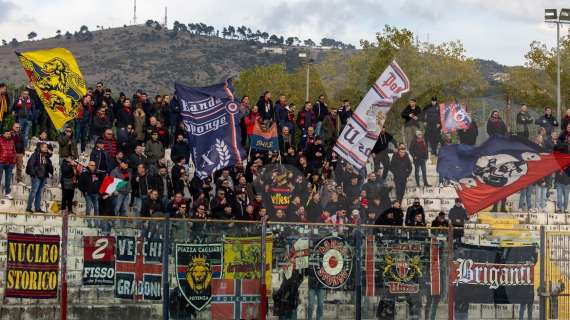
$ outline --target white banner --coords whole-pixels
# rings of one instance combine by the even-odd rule
[[[334,148],[334,150],[338,155],[358,169],[361,169],[366,163],[369,155],[378,138],[386,116],[392,105],[403,94],[410,90],[410,81],[395,60],[384,71],[370,89],[358,106],[353,115],[343,130]]]

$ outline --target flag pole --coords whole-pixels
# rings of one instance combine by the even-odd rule
[[[62,265],[60,297],[60,320],[67,320],[68,295],[67,282],[67,255],[68,233],[68,215],[67,210],[63,212],[62,221],[62,233],[61,246],[62,244],[61,253],[61,265]]]

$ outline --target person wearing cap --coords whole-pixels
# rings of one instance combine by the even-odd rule
[[[77,144],[73,136],[73,130],[69,127],[65,126],[63,131],[60,135],[58,139],[59,149],[60,165],[66,157],[70,157],[77,160],[78,156]]]
[[[416,137],[412,141],[409,146],[409,150],[413,160],[414,169],[416,185],[419,187],[420,185],[420,170],[423,178],[424,187],[430,187],[430,186],[427,180],[427,175],[426,162],[429,156],[428,153],[428,147],[427,143],[424,138],[423,131],[416,131]]]
[[[416,197],[414,200],[413,205],[408,207],[406,211],[405,220],[405,225],[408,226],[414,225],[415,217],[419,213],[422,217],[422,221],[425,221],[425,214],[424,209],[420,203],[420,199]]]
[[[96,141],[95,147],[92,151],[90,156],[90,160],[96,162],[96,168],[97,172],[101,172],[107,174],[110,170],[109,171],[110,166],[109,164],[111,159],[107,153],[104,149],[104,142],[101,138]]]
[[[401,117],[404,119],[405,139],[405,143],[409,144],[415,136],[417,130],[420,130],[420,120],[421,108],[417,104],[416,99],[410,99],[408,104],[401,113]]]
[[[0,182],[3,175],[4,177],[4,183],[5,197],[8,199],[13,199],[11,192],[11,184],[13,169],[16,163],[16,149],[14,141],[12,137],[12,133],[10,129],[6,127],[4,134],[0,138]]]
[[[437,156],[438,145],[441,137],[441,132],[440,113],[438,101],[436,96],[431,98],[430,103],[423,108],[422,113],[422,117],[425,124],[425,138],[430,149],[431,154],[435,157]]]

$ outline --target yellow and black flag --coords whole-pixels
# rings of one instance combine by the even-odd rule
[[[61,48],[56,48],[52,49],[23,52],[16,52],[22,66],[37,93],[52,121],[56,129],[61,129],[66,122],[75,118],[78,110],[77,106],[80,101],[87,91],[85,82],[73,55],[67,49]]]

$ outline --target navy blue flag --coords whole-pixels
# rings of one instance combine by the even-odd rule
[[[479,147],[464,145],[450,145],[442,148],[439,155],[437,169],[440,176],[454,181],[457,192],[469,214],[473,214],[540,180],[556,171],[566,168],[570,163],[570,155],[558,153],[544,153],[541,147],[522,138],[510,136],[493,136]]]
[[[179,101],[182,119],[188,135],[189,143],[191,147],[193,161],[196,168],[196,174],[202,179],[221,169],[234,165],[244,158],[245,152],[237,140],[241,137],[238,122],[238,112],[239,108],[234,95],[231,80],[226,80],[225,82],[206,87],[191,87],[175,82],[175,95]]]

